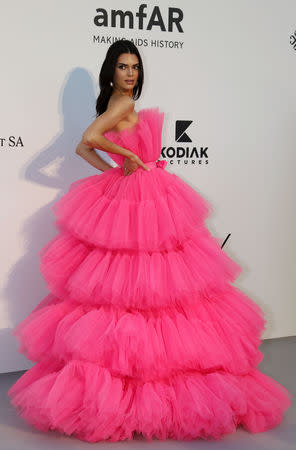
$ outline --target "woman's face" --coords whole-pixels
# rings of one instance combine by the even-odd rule
[[[135,86],[138,79],[139,73],[139,61],[137,55],[127,53],[123,53],[118,57],[114,74],[113,82],[115,89],[119,89],[121,91],[127,91],[131,90],[132,91]],[[130,80],[133,82],[129,83],[126,81]]]

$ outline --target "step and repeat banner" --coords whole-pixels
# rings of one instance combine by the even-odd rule
[[[4,372],[31,367],[31,363],[16,351],[17,343],[10,331],[49,293],[39,270],[38,252],[57,232],[51,207],[66,192],[73,181],[100,173],[74,152],[83,132],[95,118],[95,105],[99,90],[99,72],[109,46],[117,39],[130,39],[136,44],[143,59],[145,77],[142,95],[136,102],[135,110],[157,106],[165,113],[162,138],[162,157],[168,161],[166,170],[178,175],[211,203],[213,212],[206,222],[211,233],[222,240],[224,249],[243,269],[234,283],[258,304],[266,313],[267,327],[262,338],[271,338],[295,335],[296,217],[295,186],[296,154],[295,150],[296,60],[296,2],[290,1],[184,0],[180,2],[161,1],[157,2],[90,0],[86,2],[65,0],[48,2],[16,0],[2,3],[1,50],[1,125],[0,129],[1,237],[1,292],[0,305],[1,361],[0,371]],[[105,152],[97,150],[98,154],[115,166]]]

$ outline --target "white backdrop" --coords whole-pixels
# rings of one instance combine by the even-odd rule
[[[263,338],[295,335],[295,240],[296,214],[295,199],[295,165],[296,45],[296,4],[294,0],[275,1],[233,0],[184,0],[174,5],[173,17],[180,17],[180,29],[175,26],[169,32],[168,23],[170,1],[148,2],[141,30],[136,15],[142,2],[133,1],[89,1],[58,0],[45,3],[35,0],[2,2],[1,51],[1,192],[1,250],[0,267],[2,287],[0,309],[1,351],[0,372],[29,368],[33,364],[16,351],[18,344],[10,329],[31,312],[48,292],[39,270],[38,252],[57,232],[50,207],[64,194],[74,180],[95,174],[96,170],[74,152],[84,130],[95,117],[95,103],[98,93],[98,77],[100,68],[112,38],[134,39],[144,61],[145,79],[142,97],[136,102],[136,109],[158,106],[165,114],[162,146],[167,147],[207,148],[205,158],[166,157],[168,164],[166,169],[179,175],[211,202],[214,212],[206,222],[210,231],[223,240],[231,234],[223,249],[242,266],[242,273],[234,283],[263,308],[268,322]],[[192,142],[182,143],[176,141],[175,126],[177,120],[192,121],[186,131]],[[125,24],[111,23],[111,9],[129,11],[134,20],[131,27],[126,17]],[[158,4],[164,28],[156,24],[148,29],[149,18]],[[106,8],[106,22],[104,26],[94,24],[97,8]],[[106,152],[98,152],[108,161]]]

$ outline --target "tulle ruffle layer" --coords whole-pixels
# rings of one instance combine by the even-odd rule
[[[207,439],[221,439],[225,434],[234,432],[239,425],[254,433],[266,431],[281,423],[283,412],[291,405],[290,394],[283,386],[257,369],[251,370],[248,374],[240,376],[221,371],[204,374],[190,371],[184,372],[173,377],[149,382],[131,378],[121,378],[111,375],[110,371],[91,362],[74,360],[65,363],[49,358],[36,364],[29,370],[10,388],[9,393],[12,402],[22,418],[41,431],[56,430],[89,442],[94,442],[104,440],[113,441],[133,439],[134,432],[141,433],[147,439],[166,439],[189,440],[198,438]]]
[[[40,260],[40,269],[50,291],[59,297],[89,304],[110,304],[121,307],[130,308],[148,309],[196,302],[196,297],[201,294],[223,289],[230,282],[234,281],[241,271],[241,267],[224,252],[221,248],[219,239],[212,236],[205,227],[197,230],[193,236],[169,251],[160,251],[156,252],[125,250],[108,250],[104,248],[91,246],[80,241],[67,231],[62,231],[39,252]]]
[[[78,180],[71,185],[69,190],[53,207],[61,232],[39,252],[41,271],[51,292],[13,331],[20,343],[19,351],[36,363],[7,391],[12,403],[24,420],[42,431],[56,430],[89,442],[131,439],[136,431],[147,438],[190,440],[196,438],[219,439],[240,425],[252,432],[267,431],[280,423],[284,412],[291,404],[291,394],[276,381],[255,369],[264,356],[258,349],[265,324],[263,311],[239,289],[230,285],[242,270],[221,248],[220,240],[212,236],[203,223],[212,210],[210,204],[179,177],[164,170],[159,165],[148,172],[141,168],[126,178],[121,168],[110,169],[105,173]],[[157,160],[160,154],[163,114],[153,108],[141,111],[139,124],[135,128],[116,135],[122,145],[133,150],[146,162]]]
[[[203,197],[176,175],[172,174],[161,168],[154,168],[148,172],[141,168],[128,176],[124,176],[121,168],[113,168],[101,174],[78,180],[71,185],[68,192],[54,204],[52,208],[56,216],[56,225],[60,228],[67,230],[74,236],[86,243],[110,249],[129,249],[149,251],[169,250],[182,241],[204,222],[211,211],[211,205]]]
[[[225,290],[207,297],[196,298],[196,305],[151,311],[126,310],[105,306],[82,305],[78,303],[62,301],[53,296],[46,305],[36,309],[19,324],[13,331],[21,343],[19,352],[25,354],[32,361],[39,361],[44,354],[51,355],[58,359],[67,360],[76,359],[95,362],[107,368],[115,375],[137,377],[148,380],[171,375],[181,370],[195,369],[201,372],[224,370],[236,374],[243,374],[259,364],[263,357],[258,348],[261,343],[260,337],[265,325],[265,321],[262,310],[241,291],[232,285]]]

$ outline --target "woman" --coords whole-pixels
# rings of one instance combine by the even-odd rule
[[[101,148],[108,152],[123,155],[125,159],[123,168],[125,176],[129,175],[135,171],[140,166],[148,170],[150,170],[140,159],[136,154],[124,148],[120,148],[115,144],[104,137],[104,132],[111,130],[120,131],[131,127],[138,122],[138,115],[134,109],[135,104],[134,97],[137,99],[141,94],[144,75],[142,61],[141,57],[135,45],[129,41],[118,41],[110,47],[107,54],[100,73],[100,82],[101,92],[98,98],[96,108],[98,117],[87,129],[83,134],[83,138],[77,147],[76,152],[88,162],[101,171],[105,171],[113,167],[100,158],[94,150],[94,148]],[[113,72],[112,81],[105,83]],[[117,59],[116,65],[112,64],[113,58]]]
[[[76,152],[93,166],[104,172],[73,182],[67,194],[54,205],[59,234],[41,250],[41,270],[51,292],[14,331],[21,343],[20,351],[37,363],[9,389],[10,399],[24,420],[43,431],[54,430],[88,441],[133,439],[138,432],[148,439],[220,439],[240,426],[253,433],[271,429],[280,423],[284,412],[291,404],[291,394],[276,381],[259,371],[258,366],[263,357],[259,347],[265,323],[263,311],[232,283],[242,269],[220,248],[220,240],[211,235],[204,223],[211,210],[209,203],[179,177],[165,170],[166,161],[160,161],[161,137],[164,114],[156,107],[134,111],[134,99],[140,96],[144,77],[141,57],[134,44],[127,40],[115,42],[109,49],[100,74],[100,94],[97,101],[97,117],[85,131]],[[97,155],[92,148],[101,148],[118,164],[113,168]]]

